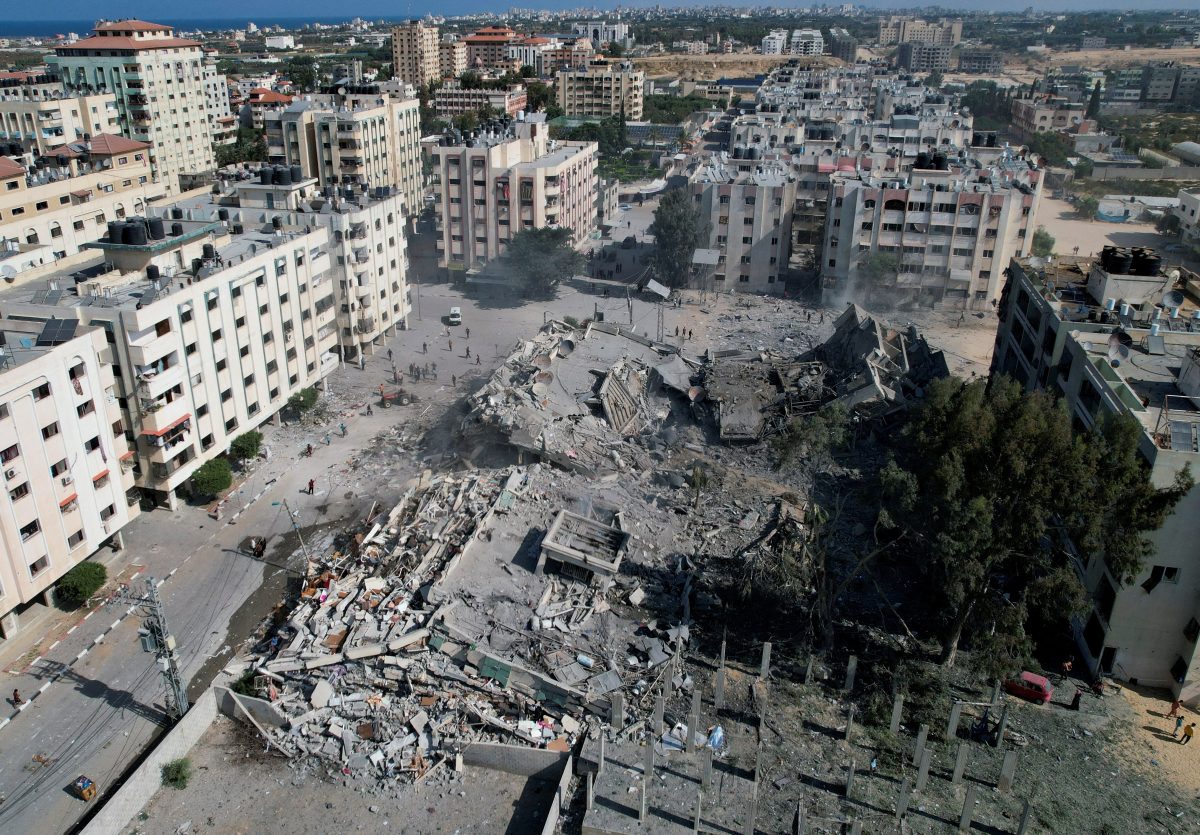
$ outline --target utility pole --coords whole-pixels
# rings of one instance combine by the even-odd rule
[[[167,713],[176,722],[190,709],[185,683],[179,666],[175,638],[170,632],[154,578],[147,577],[146,582],[146,594],[139,597],[126,588],[120,596],[121,600],[142,608],[143,625],[139,632],[143,649],[154,653],[162,675],[166,696]]]
[[[286,499],[279,502],[272,502],[272,506],[282,506],[288,517],[293,530],[296,534],[301,545],[307,562],[311,562],[311,557],[303,537],[301,530],[296,522],[295,517]]]

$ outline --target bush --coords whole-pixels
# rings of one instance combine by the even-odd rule
[[[85,561],[71,568],[58,582],[56,588],[58,599],[68,606],[79,606],[83,604],[104,585],[107,579],[107,572],[105,566],[97,562]]]
[[[318,397],[316,389],[312,387],[308,387],[299,391],[289,397],[287,404],[290,409],[298,414],[306,411],[310,409],[316,404]]]
[[[163,785],[179,790],[186,789],[192,775],[192,765],[189,758],[184,757],[172,761],[162,766],[161,771],[161,779]]]
[[[236,460],[252,459],[258,456],[262,446],[263,434],[257,431],[251,431],[243,434],[234,439],[230,447],[230,455]]]
[[[232,470],[228,461],[223,458],[216,458],[205,463],[192,474],[191,481],[194,492],[199,496],[214,496],[232,485]]]

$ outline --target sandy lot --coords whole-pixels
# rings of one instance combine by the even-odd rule
[[[1150,223],[1110,223],[1098,220],[1092,221],[1080,217],[1073,206],[1065,201],[1043,197],[1036,219],[1037,225],[1042,226],[1056,239],[1055,253],[1067,255],[1073,254],[1086,255],[1099,253],[1103,246],[1110,244],[1124,247],[1139,246],[1162,247],[1170,241],[1158,233]],[[1074,247],[1079,248],[1076,254]]]
[[[1170,695],[1164,691],[1123,686],[1121,693],[1140,721],[1130,724],[1128,737],[1119,747],[1120,754],[1127,762],[1161,775],[1171,781],[1182,791],[1192,796],[1200,794],[1200,753],[1195,742],[1185,745],[1170,736],[1176,721],[1166,718],[1170,703]],[[1192,722],[1200,723],[1200,715],[1184,707],[1183,712],[1185,724]]]

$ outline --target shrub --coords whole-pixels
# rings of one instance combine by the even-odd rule
[[[318,399],[318,395],[316,389],[312,387],[307,387],[290,396],[287,402],[288,407],[293,411],[299,414],[311,409],[316,403]]]
[[[257,431],[251,431],[243,434],[234,439],[230,447],[230,456],[237,460],[252,459],[258,456],[262,446],[263,434]]]
[[[104,585],[107,579],[107,572],[105,566],[96,562],[87,561],[78,564],[69,570],[58,582],[56,587],[58,598],[65,604],[69,606],[78,606],[83,604]]]
[[[214,496],[232,485],[232,472],[229,462],[223,458],[216,458],[207,462],[197,469],[191,477],[192,488],[198,496]]]
[[[161,779],[163,785],[179,790],[186,789],[192,775],[192,765],[189,758],[184,757],[172,761],[162,766],[161,771]]]

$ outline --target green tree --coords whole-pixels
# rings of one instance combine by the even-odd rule
[[[267,160],[267,148],[264,133],[249,127],[239,127],[234,144],[217,146],[214,150],[217,164],[222,166],[244,162],[261,162]]]
[[[1179,216],[1171,212],[1167,212],[1156,221],[1156,229],[1161,234],[1169,236],[1177,236],[1181,230],[1181,222]]]
[[[926,574],[926,587],[932,590],[931,610],[940,613],[941,661],[952,667],[962,638],[973,639],[982,667],[989,670],[1016,663],[1032,648],[1026,626],[1035,615],[1072,615],[1084,601],[1075,570],[1061,549],[1048,546],[1052,524],[1059,525],[1085,554],[1103,552],[1112,572],[1123,579],[1134,575],[1151,548],[1145,534],[1160,526],[1176,503],[1191,487],[1191,475],[1186,469],[1168,491],[1155,490],[1138,449],[1140,429],[1130,416],[1103,417],[1097,428],[1075,435],[1066,406],[1047,392],[1025,393],[1013,379],[1004,376],[968,382],[948,377],[928,386],[924,402],[903,430],[898,455],[881,470],[881,525],[911,534],[909,551]]]
[[[1034,256],[1045,257],[1053,253],[1056,241],[1043,226],[1038,226],[1035,231],[1032,240],[1031,251]]]
[[[239,436],[232,441],[230,447],[230,456],[236,460],[252,459],[257,457],[261,449],[263,437],[262,433],[252,430]]]
[[[285,66],[285,73],[289,80],[302,92],[314,92],[319,81],[318,68],[314,57],[306,55],[298,55],[290,60]]]
[[[671,288],[680,288],[686,286],[691,274],[691,262],[701,236],[702,231],[700,218],[687,189],[679,188],[668,192],[661,198],[650,229],[656,240],[656,246],[651,263],[657,278]]]
[[[934,89],[940,88],[945,80],[942,71],[934,69],[926,77],[924,83],[926,87]]]
[[[1094,84],[1085,113],[1085,118],[1092,119],[1096,119],[1100,114],[1101,98],[1102,82],[1098,79]]]
[[[107,572],[104,565],[94,561],[85,561],[74,566],[59,579],[56,585],[56,596],[65,606],[74,607],[82,605],[103,586],[107,579]]]
[[[536,69],[530,65],[521,65],[519,72],[520,76],[524,79],[532,79],[537,77]]]
[[[858,272],[872,284],[879,284],[886,283],[896,277],[899,271],[900,263],[899,257],[891,253],[879,252],[872,252],[863,256],[858,263]]]
[[[467,111],[453,118],[453,123],[458,130],[465,133],[473,130],[479,125],[479,119],[476,111]]]
[[[184,757],[168,762],[161,767],[161,780],[163,785],[179,790],[185,789],[189,783],[192,773],[192,765],[189,758]]]
[[[1099,208],[1099,201],[1093,196],[1087,195],[1078,199],[1075,205],[1078,214],[1093,221]],[[1035,233],[1035,246],[1037,241],[1036,232]],[[1053,241],[1050,246],[1053,247]]]
[[[613,42],[609,42],[603,51],[604,55],[610,58],[621,58],[624,54],[624,48],[619,43]]]
[[[198,496],[203,497],[214,496],[229,488],[232,483],[232,471],[229,461],[224,458],[214,458],[200,466],[192,475],[191,482],[194,493]]]
[[[523,230],[514,235],[505,254],[504,265],[522,279],[524,292],[532,297],[545,298],[552,295],[559,280],[582,272],[584,264],[583,256],[573,248],[571,229],[565,228],[544,227]]]
[[[318,397],[317,390],[313,387],[306,387],[290,396],[287,402],[288,408],[296,414],[300,414],[310,409],[317,404]]]

